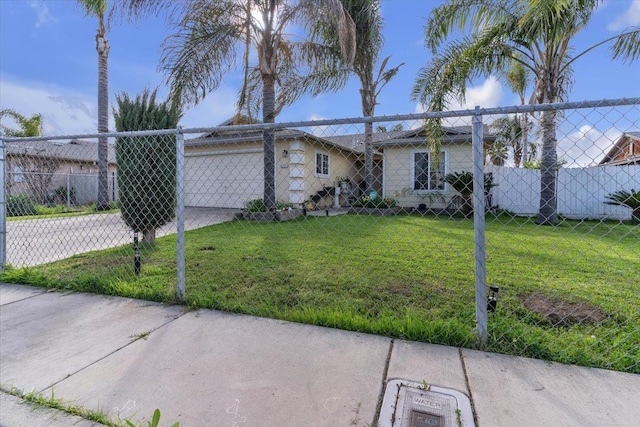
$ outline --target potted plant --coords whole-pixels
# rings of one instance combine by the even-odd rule
[[[450,173],[445,176],[444,181],[451,185],[455,191],[459,192],[462,202],[460,208],[461,212],[467,217],[473,210],[473,204],[472,200],[473,192],[473,173],[466,171],[460,172]],[[493,183],[493,175],[487,172],[484,176],[485,197],[488,197],[490,189],[497,185]]]
[[[313,201],[309,199],[303,202],[303,207],[308,211],[312,211],[316,209],[316,203]]]

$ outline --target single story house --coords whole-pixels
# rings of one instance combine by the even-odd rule
[[[609,166],[636,165],[640,164],[640,132],[627,132],[623,133],[610,150],[599,163],[600,166]]]
[[[424,129],[374,133],[374,188],[380,195],[397,199],[400,206],[413,208],[425,202],[435,208],[446,206],[454,195],[442,178],[449,172],[472,171],[471,126],[445,128],[439,162],[435,162],[431,154]],[[350,189],[342,189],[338,204],[346,206],[363,193],[364,169],[364,134],[321,137],[301,130],[283,129],[276,132],[275,160],[276,197],[278,201],[300,206],[307,200],[319,201],[318,206],[331,206],[335,202],[327,190],[339,186],[339,181],[347,179],[350,183]],[[243,208],[249,200],[263,198],[263,154],[261,130],[239,131],[230,126],[228,130],[218,130],[185,141],[185,205],[198,207]],[[493,138],[485,127],[485,142]],[[226,121],[221,127],[232,124]],[[326,200],[319,196],[329,195]]]
[[[197,207],[243,208],[249,200],[263,198],[264,183],[263,134],[261,130],[239,131],[230,126],[228,130],[218,130],[185,141],[185,205]],[[363,180],[364,150],[363,145],[344,143],[321,137],[299,130],[284,129],[276,131],[275,154],[276,200],[300,206],[306,201],[314,199],[320,207],[333,204],[333,196],[327,192],[336,186],[339,178],[349,177],[353,189]],[[376,153],[376,163],[381,171],[382,157]],[[340,203],[346,203],[344,194]],[[221,127],[232,124],[226,121]]]
[[[444,127],[439,159],[433,158],[424,127],[411,130],[376,134],[374,146],[383,157],[382,178],[382,196],[396,199],[401,207],[417,207],[423,204],[430,208],[445,208],[451,201],[455,193],[443,179],[448,173],[473,171],[473,163],[471,126],[458,126],[456,127]],[[485,148],[488,143],[496,137],[489,132],[489,128],[485,126],[483,130]]]
[[[17,141],[5,143],[7,186],[8,194],[24,194],[43,204],[58,188],[70,186],[74,189],[75,201],[80,204],[93,202],[97,199],[98,142],[76,139],[71,140],[41,141]],[[111,188],[115,179],[115,173],[117,169],[113,144],[109,144],[108,158],[109,184]],[[114,195],[117,191],[115,187],[110,189],[110,195],[115,199]]]

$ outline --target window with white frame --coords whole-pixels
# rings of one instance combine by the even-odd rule
[[[329,154],[317,151],[316,150],[315,157],[315,175],[323,177],[329,177]]]
[[[445,189],[445,183],[444,178],[447,169],[446,160],[446,154],[443,150],[440,154],[439,162],[434,162],[431,152],[427,151],[416,151],[412,153],[411,166],[411,170],[412,190],[417,192],[430,191],[441,191]]]
[[[22,167],[20,166],[14,166],[13,171],[13,181],[16,183],[22,183],[24,180],[24,171]]]

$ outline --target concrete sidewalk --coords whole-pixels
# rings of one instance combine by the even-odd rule
[[[50,292],[31,287],[0,284],[0,383],[4,391],[16,388],[26,392],[40,392],[88,409],[102,409],[114,419],[127,419],[146,424],[156,407],[162,411],[162,426],[179,421],[181,426],[293,426],[368,426],[374,424],[388,380],[399,378],[456,390],[470,397],[477,426],[637,426],[640,419],[640,376],[414,342],[255,317],[204,310],[185,312],[183,308],[124,298]],[[53,425],[50,411],[43,415],[5,395],[0,400],[0,426],[79,425],[74,418]]]

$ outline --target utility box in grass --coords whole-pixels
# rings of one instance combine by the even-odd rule
[[[469,399],[464,393],[451,389],[398,379],[388,381],[378,423],[379,427],[475,427],[471,405]]]

